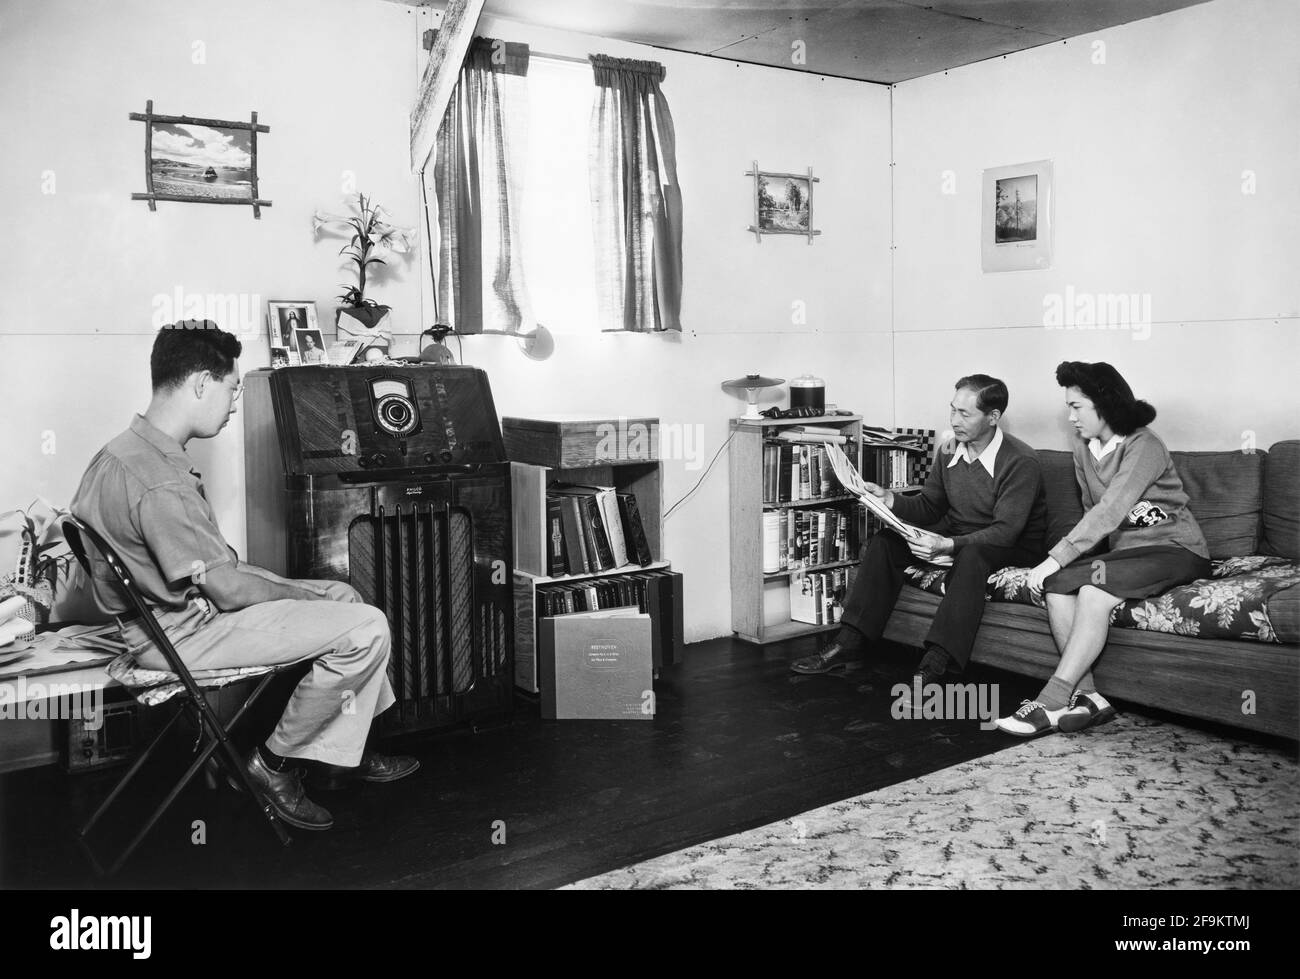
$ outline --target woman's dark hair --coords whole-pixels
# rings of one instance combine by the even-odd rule
[[[226,377],[234,368],[234,362],[242,351],[242,344],[235,336],[222,330],[214,321],[206,320],[184,320],[161,328],[153,346],[150,361],[152,386],[154,391],[176,388],[193,372],[209,372],[220,378]]]
[[[995,410],[1005,413],[1009,398],[1008,390],[1004,382],[997,378],[984,374],[975,374],[960,378],[955,384],[955,390],[968,389],[976,394],[976,405],[979,411],[986,413]]]
[[[1098,413],[1115,433],[1125,436],[1155,420],[1157,410],[1149,403],[1135,398],[1129,385],[1113,366],[1105,362],[1091,363],[1066,361],[1056,368],[1056,383],[1065,388],[1076,387],[1091,400]]]

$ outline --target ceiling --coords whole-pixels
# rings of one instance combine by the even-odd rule
[[[525,23],[739,61],[882,83],[893,83],[1084,34],[1201,3],[1206,0],[487,0],[483,13]]]

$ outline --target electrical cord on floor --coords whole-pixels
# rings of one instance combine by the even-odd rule
[[[737,430],[733,429],[730,435],[722,444],[716,452],[705,471],[693,487],[677,501],[664,513],[663,520],[667,521],[674,511],[696,491],[709,474],[721,453],[735,436]]]

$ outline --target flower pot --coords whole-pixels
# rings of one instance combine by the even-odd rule
[[[385,306],[364,307],[337,307],[336,312],[336,325],[337,339],[341,341],[352,338],[361,338],[374,347],[381,348],[386,356],[392,344],[392,331],[389,316],[390,308]]]

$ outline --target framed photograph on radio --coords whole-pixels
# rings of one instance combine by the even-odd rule
[[[322,365],[330,363],[320,330],[316,329],[294,330],[292,349],[298,354],[298,361],[300,365]]]
[[[318,324],[315,302],[309,301],[271,300],[267,305],[268,334],[273,367],[297,366],[305,362],[301,358],[301,338],[297,335],[303,331],[314,331],[313,347],[323,352],[324,348]],[[321,363],[326,361],[309,361]]]

